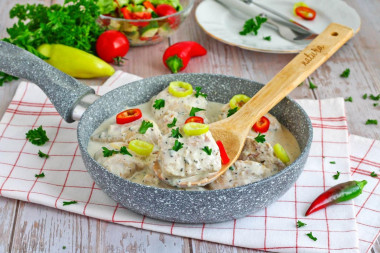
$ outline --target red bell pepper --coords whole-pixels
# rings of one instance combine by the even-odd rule
[[[196,42],[192,41],[185,41],[183,42],[179,42],[174,44],[165,50],[163,57],[163,61],[166,67],[170,69],[172,73],[176,73],[186,68],[190,59],[196,56],[202,56],[207,54],[207,50],[202,46]]]
[[[295,13],[302,18],[306,20],[314,20],[316,16],[316,11],[308,7],[302,6],[295,8]]]
[[[140,109],[136,108],[132,109],[129,109],[119,113],[116,117],[116,123],[119,124],[124,124],[132,122],[141,118],[142,117],[142,113]]]
[[[260,120],[255,123],[252,128],[255,129],[253,130],[259,133],[264,133],[268,131],[270,124],[270,123],[269,119],[264,116],[260,118]]]
[[[193,117],[189,117],[185,122],[185,124],[192,122],[204,124],[204,119],[201,117],[195,116],[191,116]]]
[[[153,4],[149,1],[144,1],[143,4],[146,9],[150,9],[155,12],[156,12],[156,9]]]
[[[217,146],[218,145],[221,157],[221,160],[223,165],[228,164],[230,160],[226,152],[222,142],[219,140],[217,141],[216,142]]]

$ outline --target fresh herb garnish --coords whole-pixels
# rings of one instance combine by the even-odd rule
[[[343,101],[349,102],[353,102],[353,98],[351,96],[347,98]]]
[[[371,93],[369,97],[371,100],[378,101],[380,100],[380,94],[376,96],[372,94]]]
[[[340,77],[347,78],[349,77],[350,73],[350,69],[348,68],[346,69],[341,73]]]
[[[297,223],[296,227],[299,228],[307,225],[308,224],[301,222],[303,221],[298,220]]]
[[[153,127],[153,123],[148,121],[143,120],[141,125],[139,129],[139,133],[144,134],[145,134],[148,129],[152,127]]]
[[[171,136],[169,137],[177,138],[175,139],[182,138],[182,136],[180,132],[179,133],[179,128],[177,127],[176,129],[172,129],[171,132]]]
[[[330,164],[336,164],[336,162],[334,161],[330,161]]]
[[[47,131],[43,130],[42,126],[38,127],[38,128],[30,130],[26,133],[26,137],[31,143],[35,145],[40,146],[44,145],[49,139],[46,134],[46,132]]]
[[[252,33],[254,33],[254,35],[257,35],[258,31],[261,27],[261,25],[267,21],[267,18],[264,18],[260,16],[256,16],[254,20],[253,18],[247,20],[244,25],[243,28],[243,30],[238,33],[241,35],[246,35]]]
[[[267,36],[262,38],[265,40],[270,41],[271,41],[271,36]]]
[[[362,97],[363,99],[367,99],[368,95],[366,94],[365,93]]]
[[[373,103],[374,108],[375,107],[378,106],[378,103]]]
[[[12,76],[3,72],[0,72],[0,85],[1,87],[4,83],[9,82],[13,80],[18,80],[19,78]]]
[[[370,176],[373,177],[377,177],[378,176],[374,171],[372,172],[371,172]]]
[[[230,165],[229,170],[233,171],[235,169],[231,166]]]
[[[102,147],[103,151],[103,156],[105,157],[109,157],[113,155],[114,154],[120,153],[116,150],[111,150],[105,147]]]
[[[202,87],[195,87],[196,93],[195,92],[195,97],[198,98],[200,96],[204,96],[202,97],[207,98],[207,94],[201,92]]]
[[[260,132],[255,138],[256,142],[260,143],[264,143],[266,141],[265,136],[267,135],[262,135]]]
[[[212,149],[211,149],[207,146],[206,146],[203,148],[201,149],[209,155],[213,154],[212,153]]]
[[[314,83],[309,80],[309,88],[312,89],[318,88]]]
[[[151,17],[154,18],[158,18],[159,17],[157,13],[153,11],[151,13]]]
[[[172,127],[176,126],[177,119],[174,117],[172,123],[167,124],[168,129],[169,128],[173,128]]]
[[[121,147],[119,152],[121,153],[119,154],[126,155],[132,156],[132,154],[127,150],[126,146],[123,146]]]
[[[164,107],[165,105],[165,100],[163,99],[157,99],[159,100],[155,100],[153,105],[153,109],[154,108],[157,110]]]
[[[312,232],[309,233],[305,235],[309,236],[308,237],[314,241],[317,241],[317,238],[312,235]]]
[[[35,174],[36,179],[37,178],[41,178],[45,177],[45,174],[43,172],[40,174]]]
[[[172,150],[177,151],[181,149],[182,147],[183,149],[183,143],[182,143],[177,140],[175,140],[174,147],[173,145]]]
[[[338,170],[337,172],[334,176],[333,174],[333,177],[336,181],[339,177],[340,175],[340,173]]]
[[[76,201],[63,201],[63,206],[74,204],[79,203]]]
[[[45,159],[49,158],[49,155],[44,153],[43,152],[39,150],[38,154],[39,156],[39,157],[43,158],[47,158]]]
[[[367,119],[366,123],[364,124],[368,125],[372,125],[370,124],[377,125],[378,124],[377,120],[373,119]]]
[[[234,107],[236,108],[230,109],[228,111],[227,117],[229,117],[236,113],[238,109],[238,107]]]
[[[205,109],[194,107],[193,106],[190,112],[189,116],[195,116],[195,113],[201,111],[205,111]]]
[[[62,249],[66,249],[66,246],[63,246]]]

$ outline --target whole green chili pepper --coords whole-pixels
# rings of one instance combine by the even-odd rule
[[[305,217],[312,213],[331,205],[349,200],[359,196],[362,192],[363,187],[367,184],[367,180],[359,181],[350,181],[336,185],[330,188],[315,199],[306,212]]]

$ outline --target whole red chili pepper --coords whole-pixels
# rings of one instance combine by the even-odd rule
[[[182,70],[187,66],[189,61],[192,57],[205,55],[208,52],[205,48],[196,42],[190,41],[185,41],[183,42],[179,42],[174,44],[165,50],[163,57],[163,61],[166,67],[170,69],[172,73],[176,73]]]
[[[367,184],[367,180],[359,181],[350,181],[336,185],[330,188],[315,199],[306,212],[305,217],[312,213],[331,205],[352,199],[360,195],[362,192],[363,187]]]

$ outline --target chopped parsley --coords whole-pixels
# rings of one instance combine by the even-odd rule
[[[79,203],[76,201],[63,201],[63,206],[74,204]]]
[[[314,83],[309,80],[309,88],[312,89],[318,88]]]
[[[141,125],[139,129],[139,133],[144,134],[145,134],[148,129],[152,127],[153,127],[153,123],[148,121],[143,120]]]
[[[39,150],[38,154],[39,156],[39,157],[43,158],[47,158],[45,159],[49,158],[49,155],[44,153],[43,152]]]
[[[37,178],[41,178],[45,177],[45,174],[43,172],[40,174],[35,174],[36,179]]]
[[[368,95],[366,94],[365,93],[362,97],[363,99],[367,99]]]
[[[373,177],[377,177],[378,176],[374,171],[372,172],[371,172],[370,176]]]
[[[262,135],[260,132],[255,138],[256,142],[260,143],[264,143],[266,141],[265,136],[266,135]]]
[[[230,165],[229,170],[233,171],[235,169],[231,166]]]
[[[312,232],[305,234],[311,239],[314,241],[317,241],[317,238],[313,236]]]
[[[63,246],[62,249],[66,249],[66,246]]]
[[[369,97],[371,100],[378,101],[380,100],[380,94],[376,96],[372,94],[371,93]]]
[[[202,150],[205,152],[209,155],[213,154],[212,153],[212,149],[211,149],[207,146],[205,146]]]
[[[30,130],[26,133],[26,137],[31,143],[35,145],[40,146],[44,145],[49,139],[46,134],[46,132],[47,131],[43,130],[42,126],[38,127],[38,128]]]
[[[177,151],[181,149],[182,147],[183,149],[183,143],[182,143],[177,140],[175,140],[174,147],[173,145],[172,150]]]
[[[195,96],[197,99],[200,95],[201,96],[205,98],[207,98],[208,95],[204,93],[201,92],[202,87],[195,87],[196,93],[195,92]]]
[[[252,33],[254,33],[254,35],[257,35],[258,31],[261,27],[261,25],[267,21],[267,18],[264,18],[258,15],[257,17],[256,15],[255,19],[252,18],[247,20],[244,25],[243,28],[243,30],[238,33],[241,35],[246,35]]]
[[[238,109],[238,107],[234,107],[236,108],[230,109],[228,111],[227,117],[229,117],[236,113]]]
[[[116,150],[109,150],[108,148],[104,147],[102,147],[103,151],[103,156],[105,157],[109,157],[113,155],[114,154],[120,153]]]
[[[189,116],[195,116],[195,113],[201,111],[205,111],[205,109],[194,107],[193,106],[190,112]]]
[[[126,146],[123,146],[121,147],[119,152],[121,153],[119,154],[126,155],[132,156],[132,154],[127,150]]]
[[[375,107],[378,106],[379,103],[373,103],[374,108]]]
[[[179,139],[177,138],[182,138],[182,136],[180,132],[179,133],[179,128],[177,127],[176,129],[172,129],[171,132],[171,136],[169,136],[175,138]]]
[[[353,98],[351,96],[347,98],[343,101],[349,102],[353,102]]]
[[[168,129],[169,128],[173,128],[172,127],[176,126],[177,119],[174,117],[172,123],[167,124]]]
[[[330,164],[336,164],[336,162],[334,161],[330,161]]]
[[[271,36],[267,36],[262,38],[265,40],[270,41],[271,41]]]
[[[377,120],[373,119],[367,119],[366,123],[364,124],[368,125],[372,125],[370,124],[377,125],[378,124]]]
[[[350,69],[348,68],[346,69],[341,73],[340,77],[347,78],[349,77],[350,73]]]
[[[336,181],[339,177],[340,175],[340,173],[338,170],[337,172],[334,176],[333,174],[333,177]]]
[[[302,227],[307,225],[308,224],[301,222],[303,221],[298,220],[296,226],[298,228]]]
[[[165,100],[163,99],[157,99],[159,100],[155,100],[153,105],[153,109],[154,108],[157,110],[164,107],[165,105]]]

